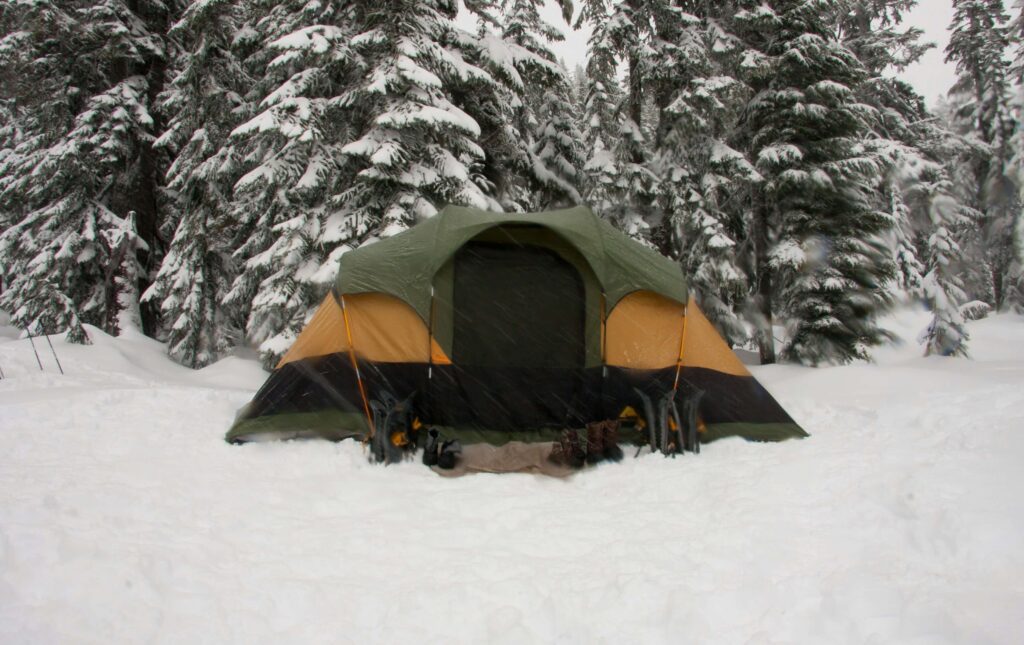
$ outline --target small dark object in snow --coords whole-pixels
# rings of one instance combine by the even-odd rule
[[[593,464],[605,459],[613,461],[620,461],[624,455],[618,444],[618,432],[621,421],[613,419],[596,422],[587,423],[587,439],[586,462]]]
[[[446,470],[453,469],[462,450],[459,440],[447,440],[442,444],[439,455],[437,457],[437,466]]]
[[[623,450],[618,446],[620,421],[618,420],[609,420],[604,422],[603,437],[603,450],[604,458],[608,460],[617,462],[623,459]]]
[[[552,458],[573,468],[581,468],[585,462],[586,454],[581,444],[579,435],[576,430],[566,429],[563,433],[558,442],[556,442],[552,453]]]
[[[437,465],[438,461],[439,435],[439,431],[435,428],[430,428],[427,434],[427,438],[423,458],[423,464],[429,467]]]
[[[587,438],[586,461],[590,464],[594,464],[604,458],[604,422],[593,422],[587,424]]]

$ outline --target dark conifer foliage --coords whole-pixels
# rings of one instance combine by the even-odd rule
[[[241,241],[238,234],[241,218],[233,198],[233,188],[246,166],[242,151],[229,137],[230,132],[252,114],[253,107],[246,97],[254,81],[244,63],[246,41],[235,37],[245,24],[242,8],[230,0],[211,0],[190,4],[168,33],[181,44],[176,56],[176,73],[160,98],[162,111],[170,116],[166,130],[154,145],[175,157],[167,173],[165,190],[171,212],[166,225],[176,222],[166,256],[144,300],[157,302],[164,319],[169,355],[191,367],[201,367],[219,358],[239,337],[239,313],[225,306],[224,299],[240,268],[232,253]]]
[[[85,321],[116,333],[125,298],[135,298],[162,256],[164,244],[159,231],[165,207],[160,190],[168,159],[152,146],[165,127],[155,103],[166,79],[168,59],[168,23],[176,9],[175,4],[149,0],[80,0],[59,3],[39,2],[5,3],[3,10],[4,35],[0,48],[0,67],[6,69],[3,93],[19,132],[13,147],[6,149],[0,169],[0,210],[10,213],[15,223],[0,233],[0,264],[8,286],[0,300],[0,306],[12,312],[15,324],[49,332],[68,330],[71,339],[85,342]],[[156,333],[156,319],[147,313],[142,322],[147,332]],[[125,235],[138,237],[138,242],[125,247]],[[141,267],[138,271],[123,268],[135,262]]]
[[[1015,130],[1019,128],[1019,119],[1014,116],[1011,103],[1012,87],[1009,16],[1002,0],[955,0],[951,40],[946,50],[947,60],[956,63],[958,79],[950,94],[951,119],[957,131],[981,144],[972,148],[972,154],[966,158],[965,199],[979,215],[973,238],[967,242],[983,263],[989,279],[989,298],[997,311],[1008,304],[1023,305],[1017,286],[1020,280],[1019,229],[1021,206],[1019,190],[1019,168],[1014,168],[1012,144]]]
[[[751,152],[764,179],[762,204],[755,217],[763,220],[768,252],[767,267],[762,260],[761,269],[770,271],[777,285],[775,295],[793,328],[784,353],[798,361],[811,363],[843,361],[867,357],[867,349],[885,339],[874,319],[886,304],[885,283],[893,274],[883,236],[891,228],[892,219],[875,205],[873,186],[882,168],[880,144],[869,136],[869,123],[875,112],[855,99],[854,89],[866,77],[864,68],[850,50],[836,39],[818,3],[782,0],[757,8],[752,22],[770,66],[748,108],[745,127],[749,129]]]
[[[678,261],[699,304],[729,343],[812,365],[861,359],[887,336],[877,320],[895,300],[923,302],[933,315],[920,340],[929,354],[966,355],[968,337],[961,309],[1024,307],[1024,225],[1021,214],[1024,155],[1024,1],[957,0],[948,55],[959,76],[947,102],[932,109],[899,75],[930,46],[905,20],[919,0],[588,0],[559,3],[567,20],[591,28],[587,61],[570,75],[555,55],[562,31],[545,20],[542,0],[451,1],[277,0],[22,0],[0,4],[0,305],[18,325],[87,342],[86,324],[115,333],[133,325],[166,342],[171,357],[194,368],[211,363],[239,344],[258,348],[268,367],[287,349],[333,281],[343,253],[402,231],[452,203],[519,212],[586,203],[626,233]]]

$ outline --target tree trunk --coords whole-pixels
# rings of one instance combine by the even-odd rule
[[[994,304],[995,311],[998,312],[1003,308],[1004,295],[1003,272],[998,262],[993,262],[990,268],[993,292]]]
[[[164,170],[161,166],[157,151],[148,143],[142,143],[139,150],[137,183],[132,200],[132,209],[136,214],[137,235],[149,246],[149,251],[139,251],[139,262],[143,269],[138,286],[139,294],[144,293],[151,283],[150,277],[155,271],[164,251],[164,243],[159,234],[160,216],[158,193]],[[159,56],[150,56],[144,63],[141,73],[147,77],[150,113],[153,119],[152,133],[157,136],[163,129],[162,116],[156,108],[159,95],[163,90],[166,79],[166,60]],[[140,303],[140,315],[143,331],[148,336],[155,336],[159,327],[159,307],[155,302]],[[143,16],[155,34],[166,34],[169,17],[164,10],[156,15]],[[128,3],[132,11],[139,13],[138,1],[132,0]]]
[[[641,127],[642,119],[643,97],[642,76],[640,70],[640,64],[638,56],[632,52],[629,57],[629,116],[638,129]],[[633,161],[637,163],[641,162],[643,158],[634,158]],[[639,155],[638,150],[633,152],[635,157]]]
[[[769,258],[768,214],[766,205],[762,202],[754,213],[753,225],[756,289],[755,301],[760,318],[757,323],[758,328],[756,334],[761,364],[774,364],[776,360],[773,331],[772,290],[772,279]]]

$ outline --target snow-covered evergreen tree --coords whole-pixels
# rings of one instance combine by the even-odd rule
[[[534,194],[533,208],[545,209],[570,206],[580,202],[580,174],[583,163],[580,137],[573,108],[573,90],[568,72],[558,61],[549,44],[564,41],[564,35],[543,19],[538,11],[543,4],[541,0],[508,0],[503,15],[503,39],[517,51],[516,66],[526,84],[518,120],[521,133],[526,134],[531,145],[528,175]]]
[[[122,330],[128,328],[141,329],[142,322],[141,318],[139,285],[144,274],[145,270],[139,258],[142,252],[148,251],[147,243],[138,235],[135,213],[131,212],[120,221],[118,228],[107,232],[107,245],[110,250],[111,259],[107,268],[106,284],[108,284],[107,294],[110,299],[106,307],[108,311],[116,311],[118,318],[115,322],[117,329]]]
[[[791,321],[791,336],[784,351],[788,357],[804,363],[841,362],[867,357],[867,349],[886,338],[875,319],[888,301],[883,285],[894,269],[883,236],[892,226],[891,216],[876,207],[873,190],[883,166],[877,149],[867,138],[872,111],[856,99],[853,88],[865,78],[862,65],[835,37],[824,11],[829,3],[777,0],[762,4],[751,3],[737,14],[746,39],[771,62],[751,80],[757,92],[746,111],[751,150],[766,181],[751,223],[760,256],[757,280],[772,289],[762,297],[776,296]],[[769,307],[759,338],[763,359],[772,359]]]
[[[461,83],[471,80],[490,81],[487,72],[467,61],[456,40],[461,30],[454,25],[455,3],[425,2],[399,12],[395,6],[366,13],[369,20],[356,42],[375,40],[362,56],[370,63],[367,80],[354,88],[349,98],[369,117],[362,135],[343,149],[345,154],[366,164],[356,175],[357,185],[343,195],[343,207],[354,219],[379,219],[382,235],[391,235],[436,212],[440,204],[455,203],[490,208],[498,206],[479,182],[476,168],[485,154],[476,140],[480,135],[479,125],[453,102]]]
[[[620,109],[623,97],[616,76],[617,58],[607,30],[607,20],[603,13],[591,18],[593,29],[589,42],[590,55],[587,64],[582,133],[584,145],[584,175],[583,182],[584,198],[596,213],[607,217],[623,198],[618,193],[620,176],[622,170],[613,148],[621,122]]]
[[[1009,39],[1014,45],[1014,59],[1011,71],[1015,94],[1012,102],[1013,118],[1016,125],[1011,146],[1013,157],[1012,166],[1015,174],[1018,191],[1017,202],[1024,205],[1024,0],[1016,0],[1015,5],[1016,13],[1011,25]],[[1010,288],[1015,292],[1011,299],[1018,311],[1024,311],[1024,216],[1018,216],[1014,232],[1015,258],[1010,268],[1010,273],[1013,278]]]
[[[480,125],[454,102],[468,89],[494,88],[495,82],[488,72],[471,62],[478,42],[455,25],[456,4],[448,2],[307,3],[295,2],[262,4],[263,16],[254,21],[261,33],[271,82],[261,101],[261,111],[234,131],[235,142],[248,150],[246,161],[255,165],[236,183],[236,200],[253,218],[242,223],[252,233],[236,253],[246,264],[228,296],[229,303],[252,303],[246,326],[247,335],[270,361],[285,351],[336,274],[339,256],[375,236],[390,236],[431,215],[445,203],[501,208],[489,194],[490,185],[478,171],[485,154],[478,142]]]
[[[581,174],[584,163],[581,136],[575,118],[571,96],[572,89],[567,82],[562,82],[545,92],[539,116],[541,125],[537,128],[534,152],[538,165],[534,171],[542,187],[537,204],[540,209],[563,208],[581,203],[582,199],[578,187],[581,182]]]
[[[617,107],[617,127],[606,135],[610,141],[601,140],[602,147],[590,146],[585,155],[590,190],[597,199],[598,212],[627,234],[643,242],[650,243],[650,222],[662,218],[658,203],[659,177],[651,165],[651,133],[644,130],[645,110],[649,105],[645,82],[651,70],[657,63],[657,52],[649,45],[656,37],[657,17],[663,9],[672,12],[661,0],[627,0],[609,5],[603,0],[586,0],[576,24],[590,23],[594,29],[591,39],[591,57],[598,57],[598,62],[587,67],[593,83],[600,83],[603,91],[608,93],[620,62],[624,62],[627,70],[627,91]],[[593,113],[603,110],[599,100],[594,102]],[[592,91],[590,100],[597,98]]]
[[[231,192],[244,167],[240,152],[227,136],[247,116],[250,108],[244,98],[253,82],[240,60],[235,36],[243,26],[241,6],[232,0],[194,0],[169,32],[181,42],[180,66],[162,99],[162,109],[172,117],[157,145],[171,149],[176,154],[167,175],[167,190],[177,215],[177,222],[169,248],[156,279],[144,297],[157,302],[167,327],[168,352],[173,358],[191,367],[201,367],[219,358],[238,337],[238,313],[224,309],[224,299],[238,271],[232,256],[236,242],[236,209]]]
[[[1016,300],[1023,295],[1012,287],[1019,282],[1019,265],[1014,241],[1019,229],[1021,204],[1017,177],[1012,165],[1011,141],[1015,125],[1011,109],[1010,63],[1006,56],[1009,45],[1008,18],[1002,0],[954,0],[954,19],[950,27],[952,35],[946,51],[947,60],[956,63],[958,78],[950,94],[955,126],[961,134],[973,137],[980,143],[971,159],[964,189],[970,196],[969,205],[980,214],[978,237],[970,246],[981,251],[991,284],[991,304],[998,309],[1008,304],[1021,304]]]
[[[896,286],[899,291],[912,297],[919,293],[925,271],[916,242],[917,234],[911,209],[906,202],[903,187],[891,184],[887,192],[890,202],[890,213],[894,223],[893,236],[893,247],[895,262],[895,276]]]
[[[494,55],[500,52],[510,72],[494,74],[500,82],[499,94],[505,104],[505,146],[494,151],[502,156],[507,176],[497,181],[505,188],[500,193],[502,202],[515,210],[531,210],[570,205],[579,202],[580,143],[572,105],[572,88],[569,74],[557,60],[551,45],[564,39],[562,34],[542,18],[539,11],[543,3],[537,0],[510,0],[502,4],[500,37],[489,33],[485,53],[486,69],[494,69]]]
[[[127,230],[136,228],[142,242],[130,246],[146,270],[158,252],[161,207],[158,187],[162,161],[151,145],[160,126],[152,101],[163,85],[166,59],[164,28],[174,5],[152,0],[96,0],[69,4],[21,3],[6,8],[23,28],[4,37],[3,60],[24,76],[17,98],[25,102],[22,142],[3,159],[0,209],[16,213],[17,222],[0,234],[0,264],[8,275],[9,287],[0,298],[0,306],[13,312],[14,324],[52,332],[67,330],[70,341],[86,342],[82,321],[94,324],[117,333],[121,308],[138,306],[123,300],[124,289],[114,279],[129,260],[119,256],[124,247],[112,246],[114,240],[124,240]],[[134,277],[146,278],[145,270]],[[154,324],[144,325],[152,333]]]
[[[921,42],[922,30],[903,25],[906,15],[918,4],[917,0],[839,0],[832,5],[832,12],[841,41],[855,54],[867,72],[864,79],[853,88],[858,99],[875,110],[868,124],[877,137],[893,142],[882,159],[886,164],[884,172],[880,173],[876,194],[879,208],[890,211],[895,221],[894,251],[899,269],[895,287],[899,290],[911,289],[916,292],[919,281],[916,271],[922,260],[915,255],[916,246],[901,235],[907,226],[907,218],[901,210],[904,187],[900,185],[901,168],[918,165],[928,157],[922,149],[925,134],[932,129],[924,125],[932,120],[925,107],[924,100],[909,84],[888,74],[889,70],[901,70],[916,62],[933,45]]]
[[[904,170],[905,219],[899,224],[910,229],[905,236],[908,242],[916,238],[921,249],[915,254],[925,259],[923,266],[913,266],[915,283],[906,284],[908,288],[917,292],[933,314],[933,319],[920,337],[926,347],[926,354],[950,355],[966,355],[968,335],[959,307],[967,300],[962,279],[964,259],[956,239],[957,231],[967,222],[970,212],[956,199],[954,186],[942,164],[934,161],[920,161]]]
[[[746,342],[748,334],[739,314],[745,302],[749,286],[739,245],[747,229],[748,209],[745,200],[760,177],[745,155],[732,146],[731,138],[749,91],[747,85],[735,76],[746,52],[741,42],[726,30],[732,7],[725,5],[695,7],[694,14],[681,14],[671,27],[662,27],[664,64],[651,79],[659,84],[658,121],[654,164],[659,174],[666,225],[671,227],[674,240],[669,253],[679,258],[690,285],[694,288],[701,308],[731,344]]]
[[[523,53],[502,38],[501,34],[493,29],[498,23],[496,18],[474,35],[458,33],[463,59],[488,73],[484,76],[471,76],[460,82],[459,105],[480,127],[479,141],[484,154],[477,167],[476,181],[484,192],[496,200],[495,209],[519,212],[533,209],[534,196],[529,177],[532,170],[532,128],[535,122],[529,122],[529,127],[524,130],[523,112],[526,83],[517,65],[518,54]]]
[[[246,339],[259,348],[266,363],[271,365],[288,347],[325,291],[331,271],[323,241],[327,205],[352,174],[345,173],[342,147],[353,139],[356,126],[340,100],[366,69],[351,48],[351,39],[356,35],[355,10],[349,3],[312,4],[299,0],[278,3],[268,0],[250,5],[243,34],[255,42],[255,50],[245,62],[255,80],[250,98],[258,113],[232,131],[230,145],[243,152],[242,165],[246,171],[235,184],[231,207],[243,237],[233,254],[241,267],[223,303],[244,317]],[[364,239],[372,224],[344,221],[351,229],[339,232],[339,242]]]

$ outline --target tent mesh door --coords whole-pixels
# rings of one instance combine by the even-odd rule
[[[461,408],[458,422],[498,430],[513,431],[570,424],[575,414],[585,357],[585,294],[583,281],[575,268],[552,251],[538,246],[470,242],[456,254],[453,291],[453,361],[457,369],[457,408]]]

